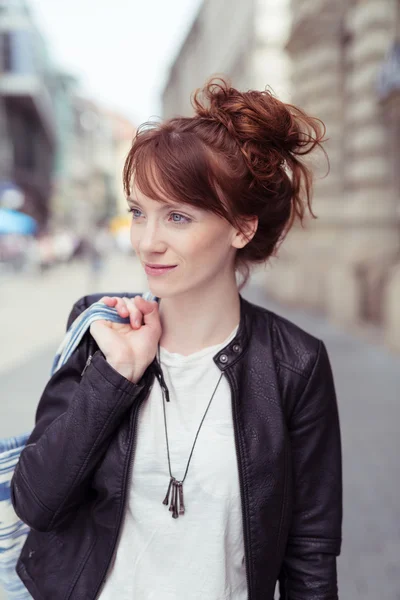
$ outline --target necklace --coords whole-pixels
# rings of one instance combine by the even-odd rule
[[[162,392],[162,399],[164,418],[164,422],[167,450],[168,462],[170,479],[167,492],[163,502],[164,506],[170,504],[169,509],[172,513],[172,517],[176,519],[181,515],[185,515],[185,509],[183,489],[183,484],[186,478],[196,442],[201,428],[205,418],[215,394],[223,375],[222,372],[202,418],[195,437],[189,457],[183,479],[182,480],[178,480],[172,475],[170,457],[165,404],[165,394],[167,397],[167,401],[169,401],[169,394],[163,376],[161,375],[160,381]],[[160,351],[160,347],[158,343],[158,352],[159,366],[161,371]]]

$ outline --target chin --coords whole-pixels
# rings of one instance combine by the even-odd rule
[[[148,288],[153,295],[161,299],[164,298],[172,298],[185,294],[190,290],[186,287],[183,289],[176,285],[170,283],[156,282],[152,281],[151,283],[148,279]]]

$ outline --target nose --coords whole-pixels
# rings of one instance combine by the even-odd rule
[[[162,252],[165,248],[165,243],[163,239],[162,232],[156,220],[151,221],[147,219],[147,222],[141,226],[140,231],[140,235],[138,245],[141,255],[148,256],[155,252]]]

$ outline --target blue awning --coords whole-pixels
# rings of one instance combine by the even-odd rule
[[[36,221],[30,216],[12,209],[0,208],[0,234],[14,234],[29,235],[35,233],[37,226]]]

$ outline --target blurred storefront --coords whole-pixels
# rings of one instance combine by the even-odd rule
[[[22,210],[33,217],[41,228],[45,226],[49,217],[49,203],[51,192],[51,177],[55,147],[55,126],[53,110],[48,85],[50,74],[50,66],[45,44],[33,20],[28,5],[22,0],[7,2],[0,1],[0,117],[1,151],[0,182],[9,181],[16,185],[24,195]]]

